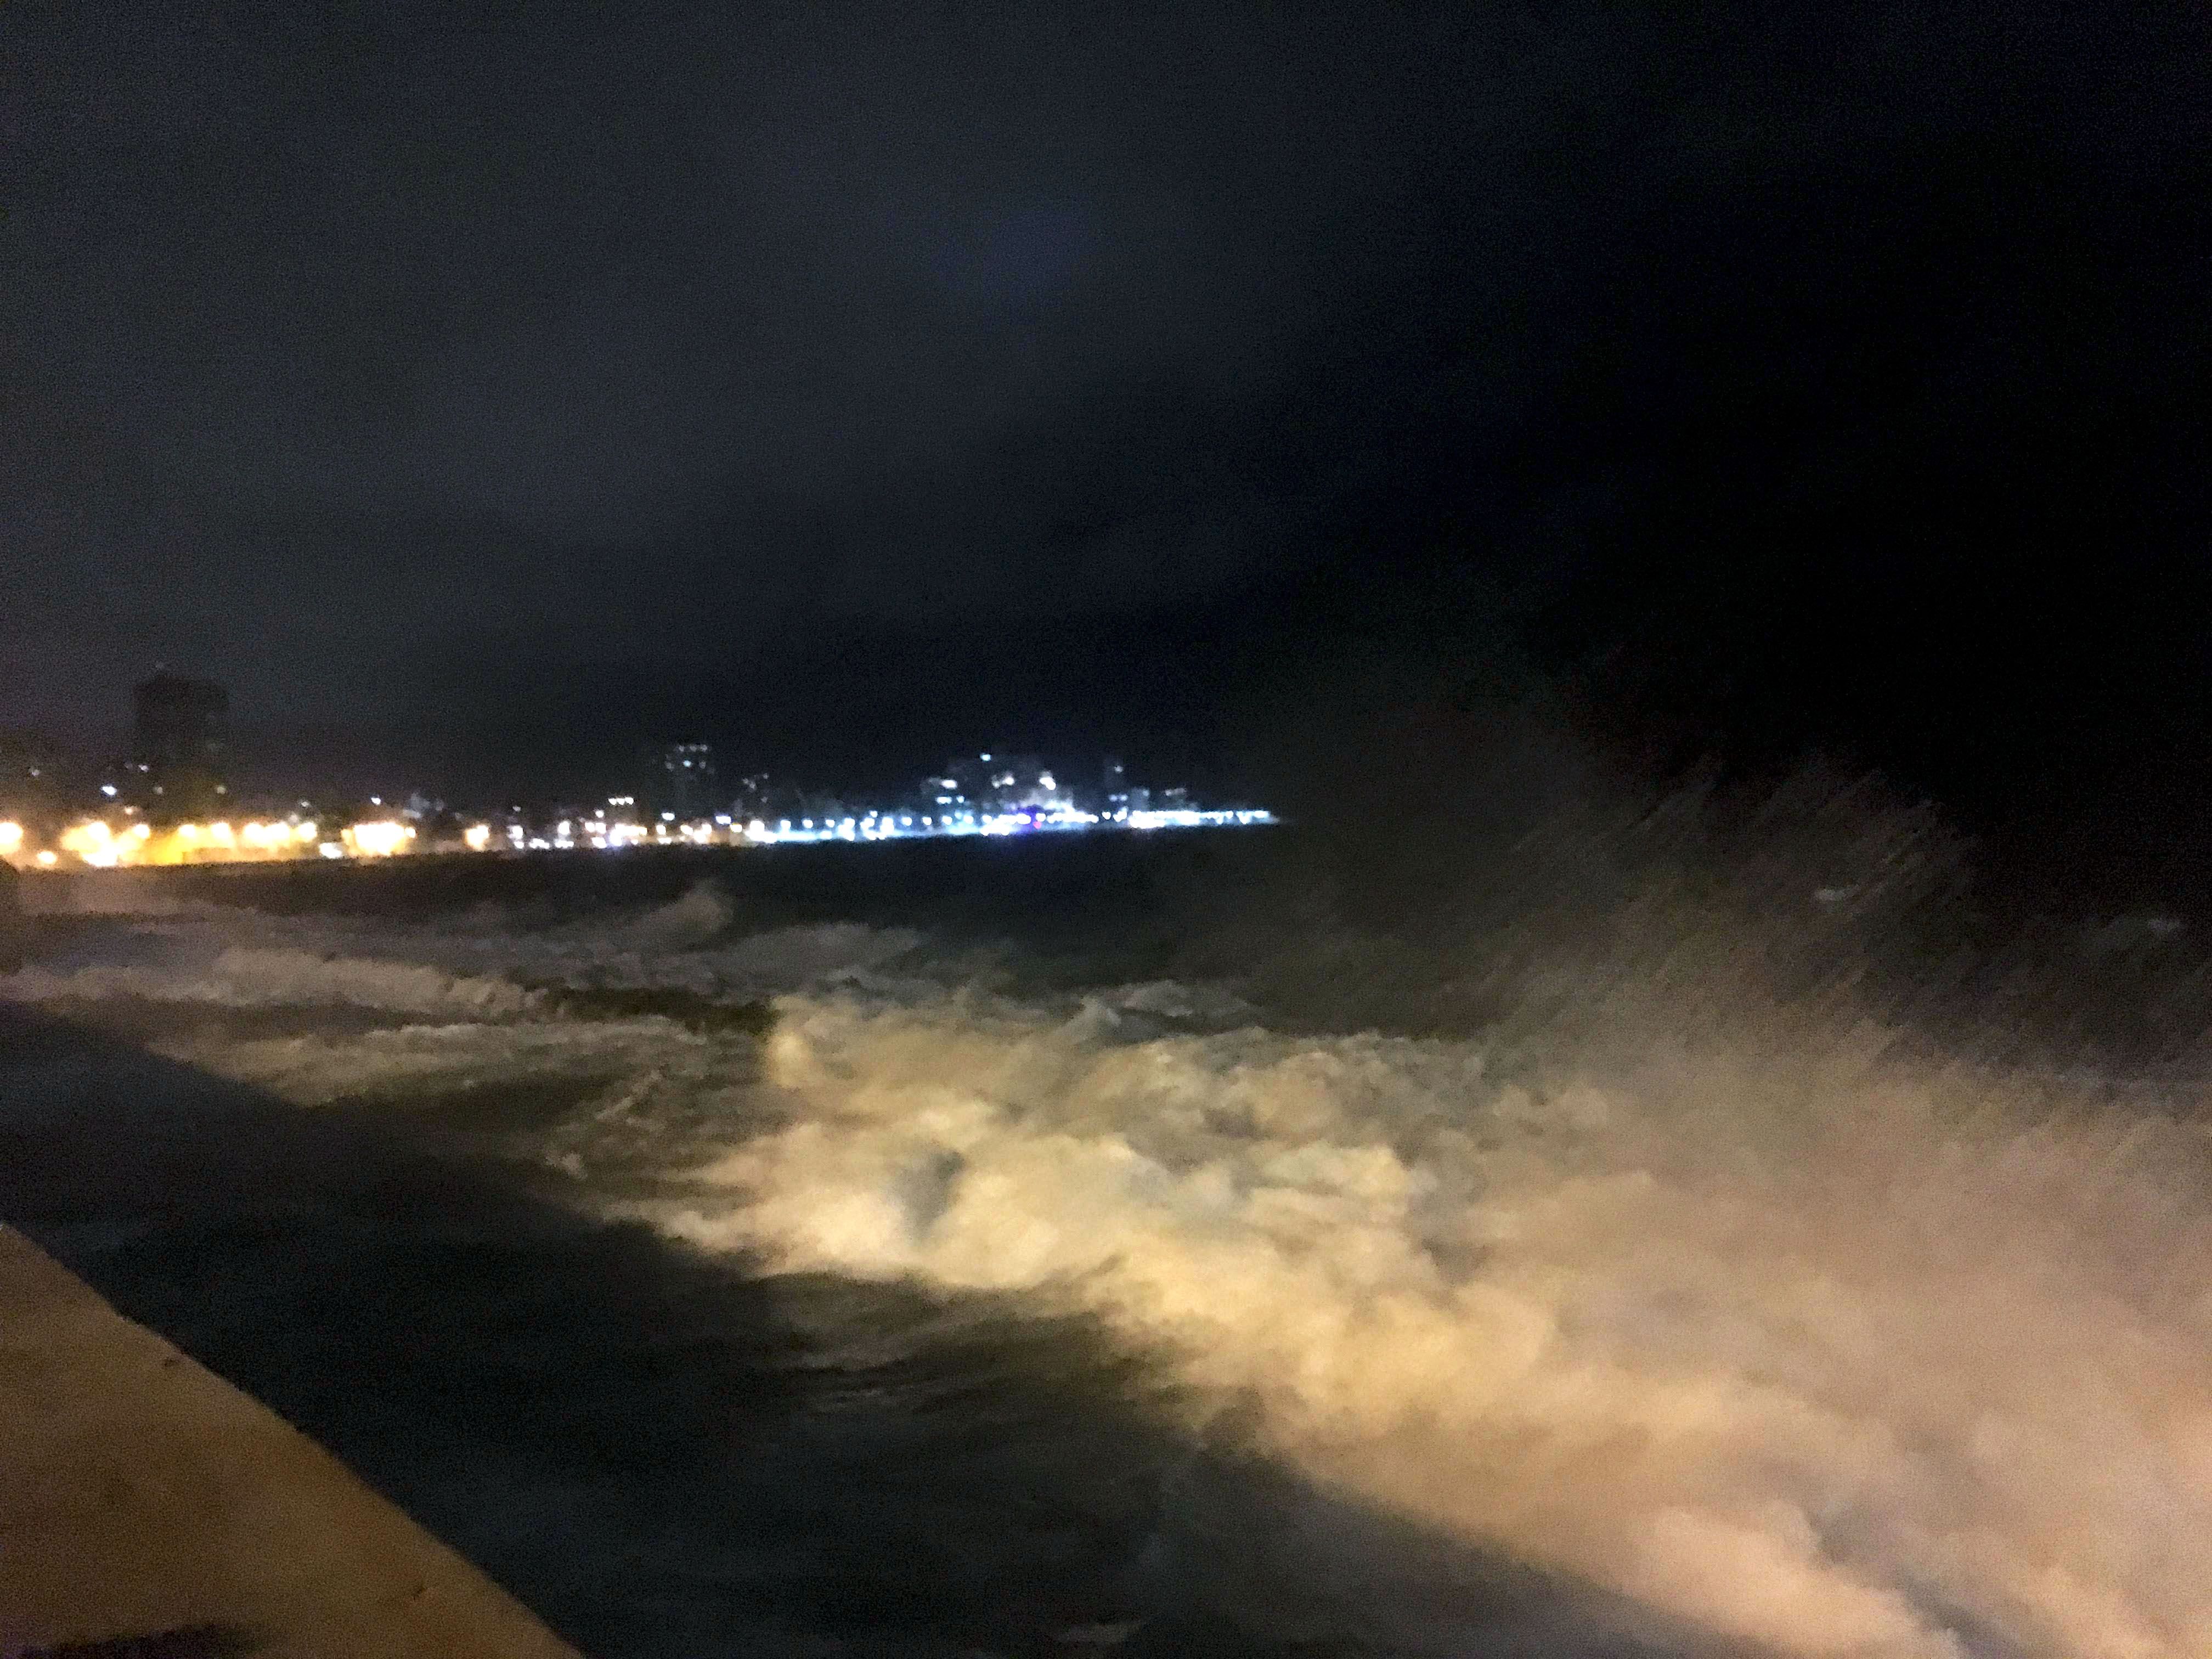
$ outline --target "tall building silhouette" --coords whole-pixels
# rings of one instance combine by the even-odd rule
[[[661,763],[665,781],[662,795],[668,807],[684,821],[712,814],[716,803],[717,773],[712,745],[702,743],[685,743],[668,745],[662,753]]]
[[[136,795],[150,815],[159,819],[185,820],[221,814],[228,793],[225,773],[228,757],[228,695],[221,685],[159,672],[135,688],[132,761]]]

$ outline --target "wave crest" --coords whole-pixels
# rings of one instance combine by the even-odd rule
[[[2212,1636],[2212,1304],[2191,1265],[2212,1243],[2201,1136],[2185,1127],[2035,1121],[2006,1085],[1838,1057],[1813,1066],[1680,1053],[1637,1077],[1492,1079],[1477,1045],[1359,1037],[1306,1042],[1250,1032],[1112,1046],[1086,1026],[829,1003],[791,1006],[768,1051],[774,1083],[799,1099],[795,1122],[706,1163],[662,1225],[701,1244],[764,1250],[786,1266],[1044,1295],[1101,1313],[1133,1337],[1177,1349],[1188,1377],[1218,1400],[1256,1400],[1272,1449],[1329,1481],[1540,1565],[1571,1571],[1714,1633],[1796,1655],[1949,1655],[1984,1636],[2029,1652],[2198,1653]]]

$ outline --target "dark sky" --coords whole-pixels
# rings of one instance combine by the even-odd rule
[[[2006,723],[2022,641],[2094,684],[2130,635],[2165,708],[2189,696],[2205,529],[2203,319],[2211,282],[2202,9],[2049,5],[1192,5],[259,4],[14,0],[0,10],[1,721],[97,735],[151,662],[220,677],[270,757],[352,744],[463,778],[489,758],[702,732],[769,757],[862,764],[984,738],[1192,746],[1362,651],[1459,667],[1510,647],[1656,719],[1898,731],[1966,684],[1962,731]]]

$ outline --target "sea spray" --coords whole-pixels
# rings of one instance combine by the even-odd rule
[[[658,1206],[661,1225],[698,1243],[766,1251],[786,1266],[1026,1295],[1099,1313],[1133,1339],[1177,1350],[1188,1380],[1222,1398],[1258,1401],[1267,1447],[1319,1478],[1518,1559],[1575,1573],[1688,1626],[1790,1654],[1942,1655],[1988,1644],[2036,1653],[2188,1654],[2212,1638],[2212,1323],[2197,1267],[2212,1242],[2212,1208],[2192,1195],[2206,1151],[2192,1129],[2033,1120],[1960,1078],[1808,1055],[1785,1073],[1729,1055],[1677,1054],[1642,1077],[1530,1085],[1486,1081],[1474,1045],[1230,1036],[1103,1047],[1046,1021],[979,1026],[941,1013],[823,1003],[791,1010],[769,1047],[772,1082],[798,1098],[793,1122],[695,1169],[691,1199]]]
[[[710,1254],[1103,1321],[1131,1352],[1167,1355],[1194,1435],[1233,1415],[1254,1456],[1373,1513],[1608,1593],[1670,1641],[1684,1632],[1787,1655],[2187,1655],[2212,1643],[2212,1221],[2196,1087],[2182,1072],[2119,1107],[2108,1079],[1968,1063],[1831,1000],[1769,1006],[1724,938],[1668,947],[1668,979],[1607,979],[1603,1042],[1523,1021],[1510,1041],[1273,1030],[1261,1009],[1209,987],[1101,987],[1056,1001],[931,982],[925,939],[849,925],[732,938],[701,903],[686,926],[506,929],[493,916],[418,924],[232,915],[164,915],[7,981],[9,994],[79,1012],[101,999],[298,1007],[314,1030],[245,1041],[218,1030],[185,1044],[196,1066],[303,1104],[380,1101],[418,1113],[527,1086],[544,1103],[502,1140],[502,1152],[558,1171],[563,1200],[592,1217],[644,1220]],[[1674,1016],[1725,965],[1729,997]],[[744,1008],[740,1030],[666,1014]],[[749,1003],[775,999],[769,1032]]]

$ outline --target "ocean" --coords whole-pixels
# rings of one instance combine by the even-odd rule
[[[1733,899],[1578,866],[1494,893],[1354,910],[1358,872],[1318,874],[1286,830],[1013,846],[555,856],[347,869],[129,873],[28,884],[44,928],[37,959],[0,984],[0,1210],[137,1317],[307,1430],[592,1656],[1372,1655],[2183,1656],[2212,1646],[2212,1203],[2200,1105],[2201,977],[2179,920],[2120,915],[2049,925],[2033,967],[1897,922],[1895,834],[1844,870],[1765,872]],[[2079,1005],[2136,1020],[2119,1040],[2057,1016]]]

